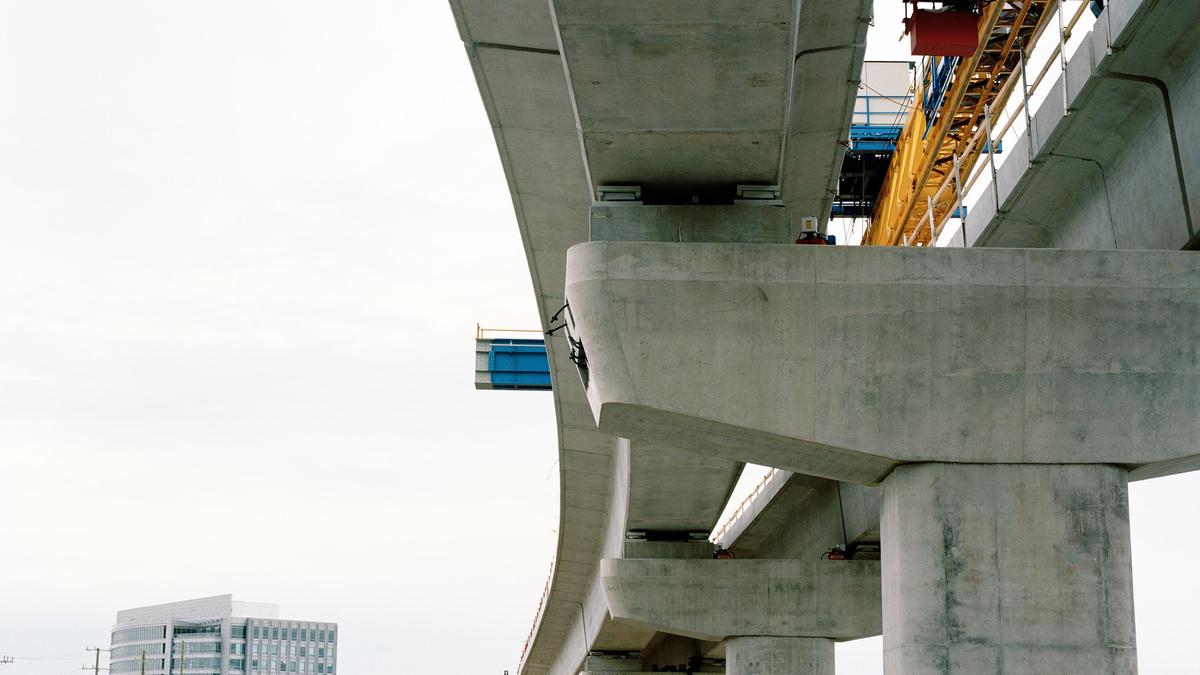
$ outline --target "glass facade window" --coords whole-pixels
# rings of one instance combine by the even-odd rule
[[[142,665],[140,658],[132,660],[114,662],[110,664],[109,671],[114,673],[127,672],[139,672]],[[145,664],[147,671],[160,671],[164,669],[164,659],[160,658],[155,659],[147,658]]]
[[[220,669],[221,661],[221,657],[207,657],[203,658],[184,658],[183,665],[185,670],[198,669]]]
[[[221,631],[221,626],[219,625],[195,626],[176,626],[174,629],[174,635],[208,635],[212,634],[219,635]]]
[[[151,643],[153,644],[133,645],[112,648],[110,656],[111,659],[119,659],[131,657],[139,657],[143,653],[150,655],[161,655],[165,653],[165,644],[161,643]]]
[[[276,621],[226,617],[222,619],[174,619],[175,624],[123,628],[112,632],[113,645],[110,656],[113,672],[119,675],[136,675],[141,668],[140,655],[146,654],[146,675],[171,675],[171,661],[179,669],[180,644],[186,644],[186,675],[252,675],[283,675],[299,673],[305,675],[332,673],[334,656],[336,641],[335,627],[317,623]],[[222,652],[228,652],[231,656],[222,658]]]
[[[114,631],[111,636],[112,645],[115,644],[147,640],[161,640],[166,638],[166,625],[161,626],[152,626],[126,629]]]
[[[205,642],[188,640],[186,643],[186,654],[189,655],[200,653],[219,653],[222,651],[220,642]],[[186,641],[176,641],[173,651],[176,654],[180,653],[180,645]]]

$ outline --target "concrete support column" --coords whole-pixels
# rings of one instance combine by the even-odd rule
[[[726,675],[835,675],[834,640],[825,638],[748,636],[748,637],[729,637],[726,642]]]
[[[881,520],[884,665],[886,675],[1082,673],[1136,674],[1136,658],[1126,471],[1107,465],[1062,465],[925,463],[900,466],[884,482]]]

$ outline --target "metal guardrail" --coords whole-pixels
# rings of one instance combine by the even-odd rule
[[[1003,86],[1015,74],[1021,49],[1036,42],[1054,15],[1052,7],[1058,0],[1027,0],[1020,3],[994,1],[983,3],[977,18],[978,48],[969,58],[947,59],[941,62],[946,68],[953,64],[953,74],[947,81],[943,67],[932,69],[933,59],[928,60],[917,83],[917,100],[937,102],[937,114],[910,114],[887,169],[863,243],[869,245],[897,245],[924,240],[929,199],[946,180],[957,155],[960,175],[971,170],[980,158],[982,146],[976,143],[969,152],[964,152],[968,137],[984,123],[984,106],[995,102],[1012,90]],[[946,194],[933,207],[940,212],[955,210],[951,194]],[[930,95],[948,87],[944,94]]]
[[[965,197],[985,171],[990,171],[994,199],[999,207],[999,194],[996,182],[997,168],[994,154],[988,153],[988,162],[976,165],[964,181],[960,169],[963,157],[968,156],[983,141],[987,143],[982,147],[992,147],[993,142],[1003,137],[1012,127],[1019,114],[1024,116],[1026,123],[1025,132],[1033,158],[1033,119],[1030,104],[1031,94],[1037,91],[1057,59],[1063,78],[1064,109],[1069,113],[1068,59],[1065,48],[1072,32],[1089,6],[1089,0],[1080,0],[1080,4],[1071,19],[1064,25],[1064,0],[1059,0],[1054,4],[1058,18],[1058,43],[1031,85],[1027,79],[1027,58],[1023,51],[1020,66],[1020,77],[1010,77],[995,99],[1007,105],[1008,97],[1019,82],[1022,88],[1022,99],[1008,115],[1007,119],[997,133],[993,133],[992,122],[995,112],[993,104],[984,105],[984,125],[975,132],[962,153],[954,155],[953,171],[929,199],[930,206],[926,218],[930,233],[929,246],[934,246],[948,222],[961,211]],[[932,205],[941,199],[954,183],[956,208],[948,212],[939,220],[935,219]],[[963,246],[967,246],[966,233],[966,213],[960,222]],[[904,235],[903,245],[921,245]]]
[[[542,617],[546,602],[551,586],[554,574],[555,561],[551,561],[550,572],[542,592],[531,628],[523,645],[518,664],[518,674],[522,670],[538,624]]]
[[[533,390],[538,391],[551,390],[553,386],[545,336],[539,331],[527,329],[484,329],[477,324],[475,347],[475,389],[480,390]],[[540,333],[535,338],[531,333]]]
[[[485,339],[490,334],[499,334],[503,333],[540,334],[544,333],[539,329],[519,329],[497,328],[482,328],[478,322],[476,325],[476,339]]]
[[[745,512],[748,508],[762,493],[771,479],[782,470],[775,468],[770,468],[753,489],[742,501],[734,511],[710,536],[710,541],[717,544],[721,539]]]

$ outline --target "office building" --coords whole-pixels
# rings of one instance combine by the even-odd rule
[[[145,673],[152,675],[269,675],[273,673],[336,674],[338,628],[336,623],[280,619],[277,604],[234,601],[231,594],[118,611],[111,637],[110,673]]]

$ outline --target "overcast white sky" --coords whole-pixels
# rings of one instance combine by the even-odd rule
[[[473,324],[537,326],[532,290],[497,153],[448,5],[440,1],[0,1],[0,653],[18,657],[0,675],[61,675],[78,672],[87,646],[107,646],[110,624],[119,608],[232,592],[240,599],[280,603],[284,617],[341,622],[339,662],[345,675],[502,672],[514,668],[553,555],[558,507],[555,433],[550,396],[472,390]],[[1144,673],[1194,673],[1197,538],[1200,479],[1190,476],[1135,485],[1132,491],[1140,650]],[[839,673],[879,673],[877,640],[841,648]],[[872,56],[895,59],[899,26],[890,22]]]

